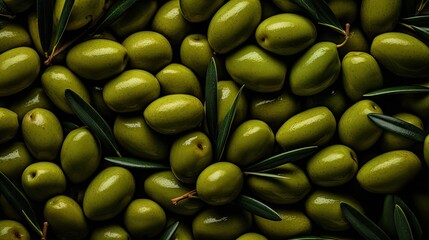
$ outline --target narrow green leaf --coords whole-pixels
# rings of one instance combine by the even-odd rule
[[[261,177],[272,178],[285,179],[289,179],[286,177],[281,175],[269,173],[252,172],[246,172],[248,171],[244,172],[244,174],[249,175],[259,176]]]
[[[53,20],[53,9],[54,1],[52,0],[37,0],[36,5],[36,12],[38,23],[38,28],[40,40],[42,48],[46,55],[48,55],[48,53],[51,43],[52,36]]]
[[[118,0],[112,5],[98,22],[92,31],[93,34],[102,30],[106,27],[113,23],[115,21],[135,3],[139,0]]]
[[[166,164],[159,163],[132,158],[126,157],[105,157],[104,159],[117,165],[134,168],[143,169],[159,169],[161,170],[166,169],[170,170],[170,166]]]
[[[171,240],[175,233],[179,225],[179,221],[176,221],[176,222],[169,226],[163,233],[159,239],[160,240]]]
[[[72,122],[68,121],[63,121],[61,124],[64,130],[64,131],[69,132],[80,127],[80,126]]]
[[[206,112],[206,116],[208,131],[213,143],[217,142],[217,103],[217,84],[218,80],[216,64],[215,60],[212,56],[207,69],[205,87],[205,98]]]
[[[121,158],[115,138],[111,129],[109,125],[93,107],[82,99],[78,94],[69,89],[65,89],[65,97],[68,104],[80,120],[89,128],[105,147],[111,147],[116,153]]]
[[[419,15],[417,16],[412,16],[400,19],[400,22],[403,23],[411,25],[420,26],[429,26],[429,15]]]
[[[382,213],[379,222],[378,226],[379,226],[387,233],[391,236],[395,236],[396,235],[396,231],[395,227],[394,218],[393,216],[395,203],[394,204],[394,199],[393,195],[389,194],[387,195],[386,195],[384,200]]]
[[[385,88],[377,90],[367,93],[362,96],[367,97],[383,95],[387,95],[402,94],[408,94],[419,93],[428,94],[429,92],[429,88],[427,87],[416,85],[408,85],[404,86],[398,86]]]
[[[236,111],[236,107],[238,103],[239,98],[243,89],[244,89],[244,85],[242,85],[237,94],[231,106],[231,107],[225,116],[219,127],[217,138],[215,151],[216,153],[216,161],[220,161],[228,138],[229,134],[235,115]]]
[[[16,16],[15,15],[4,2],[3,0],[0,0],[0,16],[2,16],[12,19]]]
[[[17,212],[21,213],[22,217],[27,220],[27,221],[32,228],[39,236],[43,235],[41,228],[39,224],[38,219],[36,214],[32,208],[30,202],[26,197],[15,185],[9,178],[0,171],[0,191],[3,195],[14,208]]]
[[[403,23],[402,21],[400,24],[415,32],[421,39],[423,41],[427,43],[429,43],[429,27],[421,27],[413,25]]]
[[[292,150],[276,155],[261,161],[250,166],[246,168],[246,171],[257,172],[259,172],[271,169],[284,164],[294,162],[309,156],[314,153],[317,149],[319,147],[315,146],[307,146],[309,147],[305,147]]]
[[[279,214],[271,208],[265,204],[251,197],[244,195],[241,194],[234,200],[231,202],[234,204],[241,207],[246,210],[255,215],[271,220],[276,221],[280,221],[282,220]]]
[[[53,38],[53,42],[52,49],[50,49],[52,53],[55,52],[56,49],[64,33],[68,23],[72,10],[75,0],[65,0],[65,1],[60,17],[58,24],[58,26],[56,26],[56,29],[55,34]]]
[[[412,230],[413,235],[415,239],[423,239],[423,231],[420,224],[418,219],[414,213],[411,210],[400,197],[396,196],[394,196],[393,199],[394,203],[400,206],[407,218],[409,223]]]
[[[376,125],[382,129],[401,136],[419,142],[423,142],[427,134],[421,129],[407,122],[400,119],[385,115],[383,114],[371,113],[367,115],[370,120]]]
[[[399,205],[396,204],[394,210],[394,219],[397,235],[399,240],[414,240],[413,236],[412,231],[405,214]]]
[[[380,228],[376,224],[363,214],[348,204],[343,202],[339,204],[340,206],[342,214],[351,225],[361,236],[368,240],[390,240],[389,236]]]
[[[429,1],[429,0],[421,0],[421,2],[418,9],[417,10],[418,13],[420,13],[426,6]]]
[[[340,33],[345,34],[345,30],[343,28],[335,15],[332,11],[327,3],[323,0],[290,0],[301,7],[306,10],[307,13],[319,24],[329,27]]]

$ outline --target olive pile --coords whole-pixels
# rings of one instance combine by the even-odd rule
[[[14,18],[0,15],[0,183],[12,182],[28,199],[37,221],[15,207],[25,205],[11,191],[11,185],[0,187],[0,239],[201,239],[309,239],[363,239],[345,216],[343,205],[348,205],[377,224],[393,239],[397,239],[395,226],[386,225],[385,205],[389,198],[405,203],[416,216],[424,233],[415,239],[428,237],[429,217],[429,134],[429,48],[422,37],[402,23],[400,19],[424,13],[415,1],[385,0],[321,0],[313,6],[326,6],[344,30],[331,28],[336,25],[317,18],[315,12],[328,12],[324,8],[308,10],[303,4],[310,1],[272,0],[155,0],[137,1],[105,28],[92,32],[87,30],[116,3],[132,1],[75,0],[60,43],[47,52],[38,1],[24,0],[0,0],[0,7],[15,14]],[[411,132],[420,136],[416,141],[374,123],[384,115],[415,127]],[[53,29],[61,25],[62,13],[70,1],[55,0],[51,9]],[[263,168],[260,163],[274,162],[280,155],[297,159]],[[92,113],[81,113],[91,105],[98,115],[98,123],[87,124]],[[271,210],[278,219],[273,219],[250,206],[265,206],[265,212]],[[177,223],[173,236],[166,238],[165,234]]]

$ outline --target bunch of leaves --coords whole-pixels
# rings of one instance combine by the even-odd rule
[[[341,210],[344,217],[359,234],[366,239],[370,240],[377,239],[383,240],[398,239],[402,240],[417,239],[422,239],[423,235],[422,229],[416,216],[400,197],[395,195],[390,194],[385,196],[385,200],[383,206],[383,210],[378,224],[350,205],[344,202],[340,203]]]
[[[427,0],[421,0],[414,15],[415,16],[407,16],[403,18],[400,19],[400,25],[401,25],[411,30],[417,34],[422,40],[428,44],[429,44],[429,15],[427,14],[422,14],[422,11],[426,8],[429,1]]]
[[[65,0],[65,1],[58,23],[54,23],[54,0],[37,0],[36,5],[36,11],[37,15],[39,36],[42,48],[45,54],[46,59],[45,64],[50,64],[53,58],[73,44],[76,41],[87,35],[91,36],[107,27],[115,21],[138,0],[118,0],[114,2],[110,1],[106,1],[105,9],[102,15],[97,19],[92,19],[84,28],[79,30],[80,34],[72,38],[62,42],[72,11],[75,0]]]

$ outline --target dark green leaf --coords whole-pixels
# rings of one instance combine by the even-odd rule
[[[306,10],[306,11],[314,20],[318,22],[318,24],[324,25],[331,28],[340,33],[345,34],[345,31],[341,25],[337,18],[328,5],[324,0],[290,0],[301,7]]]
[[[412,230],[413,235],[415,239],[423,239],[423,231],[420,224],[418,219],[414,213],[411,210],[400,197],[396,196],[394,196],[394,203],[400,206],[407,218],[409,223]]]
[[[163,233],[159,239],[160,240],[171,240],[175,233],[179,225],[179,221],[176,221],[176,222],[168,227]]]
[[[412,230],[411,229],[406,216],[405,214],[399,205],[395,205],[394,214],[394,219],[397,235],[399,240],[413,240]]]
[[[343,202],[339,204],[340,206],[342,214],[351,225],[361,236],[368,240],[390,240],[389,236],[371,220],[363,214],[348,204]]]
[[[65,0],[65,1],[60,17],[58,24],[56,28],[55,34],[53,38],[53,45],[51,51],[54,53],[64,33],[68,23],[72,10],[75,0]]]
[[[257,172],[268,170],[284,164],[294,162],[309,156],[314,153],[317,149],[319,147],[315,146],[307,146],[309,147],[305,147],[292,150],[273,156],[267,159],[261,161],[250,166],[246,168],[246,171]]]
[[[206,75],[205,90],[206,119],[208,131],[213,143],[216,143],[217,131],[217,84],[218,80],[216,64],[215,59],[212,57],[210,62],[209,62]]]
[[[0,191],[3,195],[13,207],[16,211],[20,213],[24,219],[26,219],[28,223],[32,228],[39,236],[43,235],[41,228],[39,224],[38,219],[36,214],[32,208],[30,203],[24,194],[17,188],[13,182],[9,180],[9,178],[0,171]]]
[[[143,169],[170,169],[170,166],[166,164],[159,163],[148,161],[146,161],[134,158],[122,157],[105,157],[104,159],[117,165],[134,168]]]
[[[427,27],[429,26],[429,15],[420,15],[418,16],[414,16],[403,18],[400,21],[400,22],[411,25]]]
[[[47,55],[50,47],[52,38],[53,18],[53,9],[54,1],[52,0],[37,0],[36,7],[36,11],[38,23],[38,30],[41,44],[42,48],[46,55]]]
[[[400,119],[385,115],[383,114],[371,113],[367,115],[370,120],[376,125],[382,129],[401,136],[419,142],[423,142],[427,134],[421,129],[407,122]]]
[[[429,1],[429,0],[421,0],[421,2],[417,11],[419,13],[424,9]]]
[[[62,124],[62,126],[65,132],[69,132],[80,127],[80,126],[72,122],[67,121],[63,121]]]
[[[93,107],[82,99],[78,94],[69,89],[65,89],[65,97],[68,104],[81,121],[87,126],[100,141],[105,147],[111,147],[116,153],[119,157],[121,157],[113,133],[109,125]]]
[[[261,217],[264,218],[275,221],[281,221],[281,218],[279,214],[271,208],[265,204],[255,199],[245,195],[240,194],[236,199],[232,201],[232,203],[239,206],[253,214]]]
[[[395,205],[393,195],[389,194],[385,196],[382,213],[379,222],[378,226],[379,226],[387,233],[391,236],[395,236],[396,235],[396,231],[395,227],[394,218],[393,213],[394,215],[394,207]]]
[[[94,33],[98,32],[111,24],[115,21],[135,3],[139,0],[118,0],[112,5],[98,22],[92,31],[92,33]]]
[[[14,18],[15,15],[4,2],[3,0],[0,0],[0,16],[3,16],[9,18]]]
[[[237,103],[238,105],[239,98],[244,87],[244,85],[242,85],[237,94],[231,106],[231,107],[225,116],[219,127],[217,138],[215,151],[216,153],[216,159],[218,162],[221,158],[227,141],[232,124],[235,116]]]
[[[261,177],[272,178],[285,179],[289,179],[286,177],[281,175],[269,173],[252,172],[244,172],[244,174],[249,175],[259,176]]]
[[[403,26],[404,26],[413,31],[421,38],[421,40],[427,43],[429,43],[429,27],[421,27],[413,25],[403,23],[399,23]]]
[[[383,95],[405,94],[421,93],[428,94],[429,92],[429,88],[427,87],[416,85],[408,85],[404,86],[398,86],[385,88],[377,90],[367,93],[362,96],[367,97]]]

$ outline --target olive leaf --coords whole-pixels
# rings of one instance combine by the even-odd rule
[[[13,19],[15,17],[15,13],[12,12],[9,8],[4,2],[3,0],[0,0],[0,16],[6,17],[10,19]]]
[[[115,138],[111,129],[107,122],[101,116],[91,105],[86,102],[77,94],[69,89],[65,89],[65,98],[68,104],[73,111],[82,122],[89,128],[105,147],[111,147],[116,153],[120,158],[121,156]]]
[[[160,240],[171,240],[175,233],[179,225],[179,221],[176,221],[176,222],[170,225],[163,233],[159,239]]]
[[[417,13],[420,13],[426,6],[429,1],[429,0],[421,0],[421,2],[417,10]]]
[[[373,240],[377,239],[382,240],[390,240],[390,237],[379,227],[371,220],[363,214],[354,208],[350,205],[344,202],[340,203],[341,212],[344,217],[359,234],[363,237],[368,240]]]
[[[98,20],[96,25],[95,26],[92,30],[92,34],[93,34],[102,30],[106,27],[113,23],[115,21],[125,12],[135,3],[139,0],[118,0],[120,1],[116,1],[112,6],[111,5],[107,11],[100,20]]]
[[[307,146],[309,147],[305,147],[292,150],[273,156],[252,165],[246,168],[245,171],[255,172],[259,172],[269,170],[278,166],[288,163],[294,162],[309,156],[314,153],[317,149],[319,147],[315,146]]]
[[[422,27],[414,25],[402,23],[399,23],[403,26],[415,32],[421,39],[427,43],[429,43],[429,27]]]
[[[80,127],[80,126],[72,122],[68,121],[63,121],[61,124],[63,129],[65,132],[69,132]]]
[[[363,94],[364,97],[378,96],[383,95],[405,94],[410,94],[419,93],[428,94],[429,92],[429,88],[424,86],[416,85],[408,85],[404,86],[399,86],[391,87],[380,89]]]
[[[281,218],[279,214],[274,210],[265,204],[261,202],[260,201],[246,195],[240,194],[237,198],[232,201],[231,203],[240,207],[248,211],[253,214],[270,220],[277,221],[281,221]]]
[[[209,135],[211,138],[213,143],[217,142],[216,136],[217,138],[217,86],[218,78],[216,64],[215,59],[212,57],[208,65],[207,69],[205,87],[205,96],[206,114],[206,118]]]
[[[52,35],[53,21],[53,9],[54,1],[52,0],[37,0],[36,5],[36,12],[38,24],[38,29],[40,41],[42,49],[46,56],[48,56],[48,52],[51,44]]]
[[[51,56],[55,51],[64,33],[71,15],[72,10],[75,0],[66,0],[63,7],[58,24],[56,27],[55,25],[56,29],[52,42]]]
[[[404,212],[412,230],[413,235],[415,239],[423,239],[423,231],[419,222],[419,221],[416,216],[411,210],[400,197],[396,196],[393,196],[393,200],[396,205],[400,206],[401,210]]]
[[[404,18],[401,18],[400,21],[402,23],[419,26],[429,26],[429,15],[420,15],[418,16],[412,16]]]
[[[270,178],[287,179],[289,178],[286,177],[281,175],[269,173],[252,172],[250,172],[244,171],[246,172],[242,172],[246,175],[251,175],[263,177]]]
[[[328,4],[323,0],[290,0],[294,3],[306,10],[306,11],[318,24],[326,26],[340,33],[345,35],[346,31],[343,28],[335,15],[332,11]]]
[[[218,131],[215,151],[216,155],[216,160],[220,162],[229,134],[235,115],[236,111],[236,107],[238,103],[241,93],[244,88],[245,85],[242,85],[237,94],[231,106],[220,125]]]
[[[133,168],[144,169],[156,169],[163,170],[165,169],[170,170],[170,166],[166,164],[153,162],[149,161],[146,161],[134,158],[124,157],[104,157],[105,160],[120,166]]]
[[[22,217],[26,220],[31,227],[38,235],[42,237],[43,233],[39,224],[37,216],[34,210],[33,210],[29,201],[26,197],[15,185],[4,173],[0,171],[0,191],[3,195],[14,208],[16,211],[20,213]]]
[[[393,213],[394,215],[394,208],[395,206],[394,199],[393,195],[389,194],[385,196],[385,197],[383,205],[383,209],[381,215],[378,225],[379,226],[387,233],[391,236],[395,236],[396,235],[396,231],[395,227],[394,218]]]
[[[373,113],[369,113],[367,116],[373,123],[384,130],[415,141],[423,142],[427,134],[421,129],[403,120],[393,117],[382,114]]]
[[[397,235],[399,240],[412,240],[414,239],[410,225],[405,214],[400,206],[396,204],[394,210],[394,219]]]

